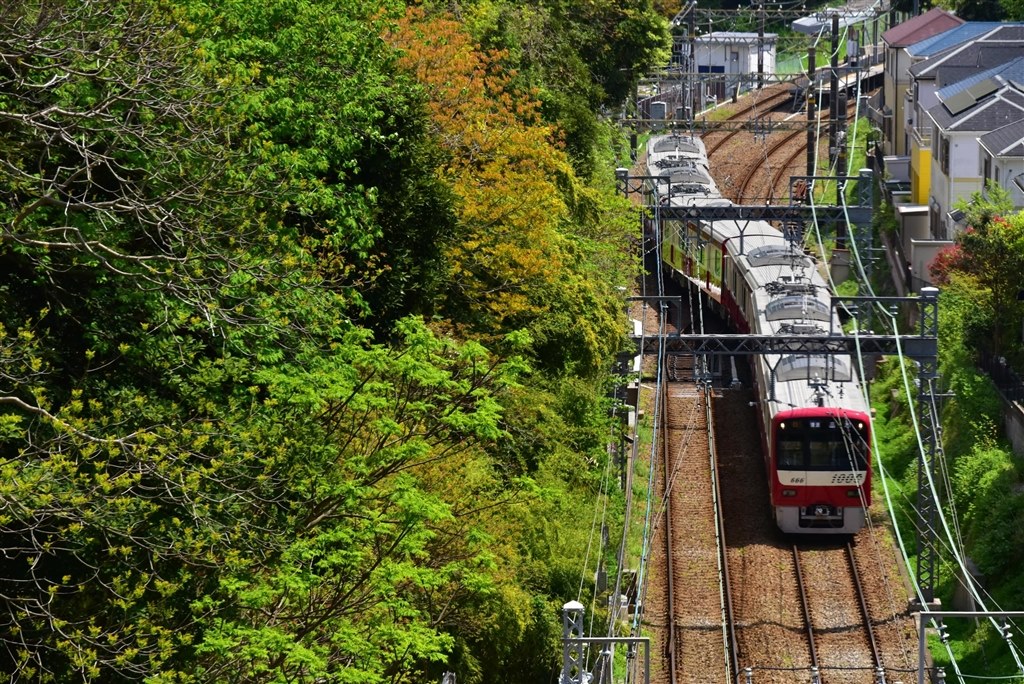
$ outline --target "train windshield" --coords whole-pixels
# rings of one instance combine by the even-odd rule
[[[866,428],[862,422],[836,418],[804,418],[779,422],[776,449],[778,469],[785,470],[834,471],[862,471],[867,469],[869,452],[866,440]]]

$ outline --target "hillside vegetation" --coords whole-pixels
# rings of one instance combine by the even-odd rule
[[[1002,431],[1004,404],[990,377],[977,367],[983,357],[1003,357],[1008,367],[1021,368],[1022,348],[1020,333],[1024,307],[1016,298],[1024,248],[1024,213],[1014,212],[1006,191],[991,185],[984,196],[980,192],[957,206],[966,214],[969,228],[932,265],[931,280],[939,285],[939,382],[935,389],[943,394],[941,446],[932,469],[943,513],[932,532],[937,549],[936,594],[946,610],[967,610],[961,598],[973,591],[977,610],[1018,610],[1024,601],[1024,576],[1018,571],[1024,561],[1024,502],[1021,458],[1013,452]],[[897,525],[902,531],[907,553],[913,557],[920,526],[916,510],[919,465],[924,451],[911,422],[916,410],[916,368],[892,358],[881,366],[880,380],[871,387],[878,413],[875,425]],[[934,638],[931,648],[937,664],[970,676],[1019,676],[1018,660],[990,621],[947,620],[951,640],[947,646]],[[973,564],[975,586],[968,590],[964,564]]]
[[[638,222],[613,187],[610,130],[596,112],[621,100],[635,76],[666,55],[667,26],[646,0],[428,2],[418,6],[363,0],[133,0],[6,3],[0,10],[0,226],[0,593],[0,668],[22,682],[432,682],[451,669],[462,683],[549,681],[560,662],[559,608],[592,581],[595,559],[584,565],[590,532],[579,525],[597,498],[609,429],[606,374],[625,328],[618,291],[636,272],[629,248]]]

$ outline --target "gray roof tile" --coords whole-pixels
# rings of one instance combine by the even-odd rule
[[[927,112],[939,129],[947,131],[968,131],[989,132],[1024,119],[1024,93],[1010,84],[1006,84],[994,93],[953,115],[944,103],[931,108]]]
[[[929,57],[971,41],[984,34],[1001,26],[1000,22],[967,22],[949,30],[917,42],[907,47],[907,52],[916,57]]]
[[[991,42],[977,41],[945,52],[911,66],[910,73],[914,78],[925,80],[946,80],[947,84],[959,79],[949,80],[945,75],[951,68],[976,71],[997,66],[1024,54],[1020,41],[1001,41]]]
[[[1024,157],[1024,119],[1015,122],[996,129],[979,137],[979,141],[993,156],[1014,157]]]

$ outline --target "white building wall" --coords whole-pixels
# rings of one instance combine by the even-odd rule
[[[955,203],[962,199],[968,200],[974,192],[982,190],[983,186],[978,170],[980,163],[980,145],[976,137],[984,133],[974,132],[972,133],[959,133],[951,136],[950,146],[951,154],[951,186],[949,204],[945,207],[945,212],[951,211]],[[943,215],[951,234],[954,227],[953,223]]]
[[[939,155],[933,155],[932,162],[931,193],[931,201],[935,204],[941,229],[937,231],[937,238],[953,239],[956,226],[946,215],[960,199],[969,199],[973,193],[982,189],[982,185],[978,171],[980,163],[980,146],[977,140],[978,132],[956,132],[950,133],[935,131],[934,135],[937,140],[947,134],[949,138],[949,175],[942,172]]]
[[[932,122],[925,112],[938,104],[937,89],[934,81],[917,81],[917,98],[914,104],[913,122],[917,125],[931,126]]]
[[[883,83],[885,104],[892,109],[893,120],[892,124],[893,128],[891,138],[885,146],[886,154],[901,156],[908,154],[906,123],[907,118],[906,105],[906,92],[910,83],[909,70],[914,61],[904,48],[887,48],[885,74]]]
[[[774,74],[776,70],[776,57],[774,48],[770,49],[765,45],[762,58],[763,68],[763,73],[768,74]],[[757,50],[755,45],[754,49],[749,51],[748,58],[748,63],[747,70],[751,73],[757,73]]]
[[[1015,208],[1020,209],[1024,208],[1024,193],[1018,185],[1011,181],[1024,172],[1024,159],[1018,158],[993,158],[993,169],[998,169],[999,185],[1009,191],[1012,202],[1013,201]],[[980,157],[985,154],[982,150],[979,154],[979,177],[981,173],[980,168]]]

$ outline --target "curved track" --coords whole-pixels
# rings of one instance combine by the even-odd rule
[[[759,92],[760,97],[751,98],[750,102],[741,109],[733,113],[728,117],[727,121],[738,121],[747,118],[757,121],[766,119],[766,115],[771,113],[786,101],[792,98],[791,92],[787,89],[790,84],[778,84],[768,87]],[[738,128],[727,132],[708,145],[707,152],[709,159],[742,130]]]
[[[802,130],[786,131],[782,136],[769,136],[770,143],[766,144],[760,162],[750,164],[739,185],[734,198],[737,203],[762,200],[770,204],[778,197],[783,197],[788,202],[788,194],[784,192],[788,187],[788,182],[783,182],[783,176],[790,173],[800,158],[806,156],[806,131]],[[828,111],[822,110],[815,124],[820,127],[828,122]],[[755,187],[754,181],[760,174],[767,176],[767,183],[758,185],[760,192],[751,189]],[[856,112],[856,102],[847,105],[847,121]],[[783,157],[782,163],[773,165],[768,162],[774,157]],[[791,142],[799,138],[801,143],[795,145]]]

